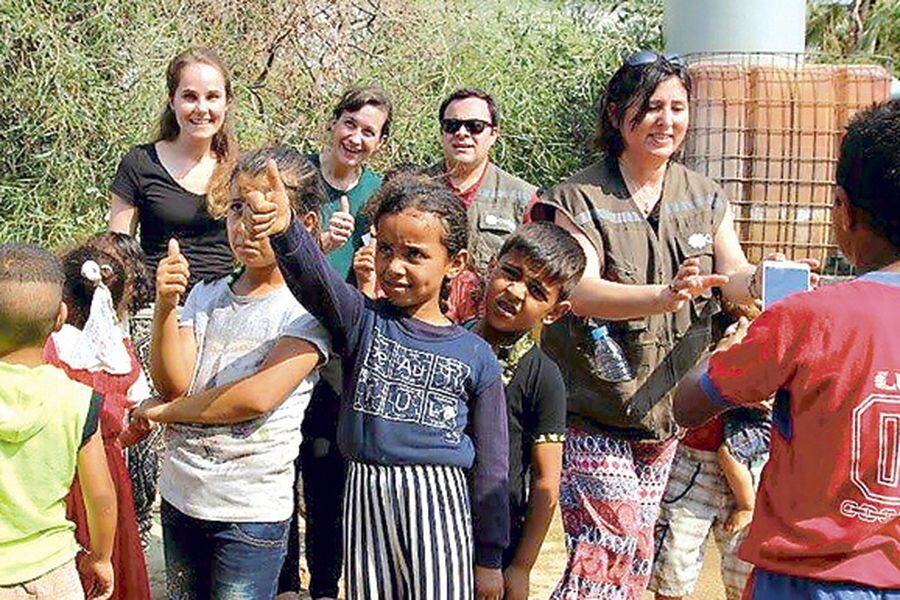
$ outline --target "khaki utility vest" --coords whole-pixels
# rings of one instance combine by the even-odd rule
[[[633,439],[666,439],[677,433],[671,404],[674,386],[701,358],[710,345],[710,317],[721,309],[708,292],[685,305],[680,311],[630,320],[607,322],[611,335],[622,348],[636,377],[624,383],[607,382],[598,375],[593,358],[594,345],[590,333],[598,322],[569,315],[544,330],[542,347],[559,365],[567,387],[569,423],[590,431],[602,431]],[[682,262],[688,258],[699,258],[702,274],[714,273],[713,239],[726,211],[727,200],[717,183],[674,162],[669,162],[660,206],[658,234],[631,198],[617,165],[602,162],[585,169],[550,191],[539,203],[564,212],[590,240],[600,257],[600,275],[605,279],[626,284],[670,284]]]
[[[480,273],[484,273],[489,261],[500,249],[508,236],[512,234],[522,222],[530,200],[536,192],[538,188],[504,171],[492,163],[488,163],[486,170],[473,202],[467,209],[468,223],[470,262]],[[438,164],[432,168],[432,173],[444,175],[443,164]]]

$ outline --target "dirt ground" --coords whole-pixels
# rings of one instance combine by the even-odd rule
[[[565,548],[562,527],[557,512],[557,517],[542,549],[541,554],[532,575],[531,598],[540,599],[548,598],[559,579],[565,564]],[[714,544],[709,547],[699,582],[694,594],[690,596],[690,600],[724,600],[724,591],[719,574],[719,556]],[[154,599],[164,599],[165,584],[161,532],[157,516],[152,532],[152,541],[147,554],[147,559],[150,572],[151,586]],[[652,600],[653,594],[647,593],[644,600]]]

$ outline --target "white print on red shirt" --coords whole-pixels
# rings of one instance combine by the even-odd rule
[[[874,523],[876,522],[885,523],[900,515],[900,511],[892,508],[887,508],[881,509],[874,505],[867,503],[861,503],[848,499],[844,499],[840,505],[840,514],[846,517],[858,519],[866,523]]]
[[[900,372],[882,371],[877,371],[875,377],[874,385],[877,390],[892,392],[893,391],[900,391]],[[893,375],[893,383],[890,383],[891,379]]]
[[[878,504],[892,506],[900,506],[900,395],[872,394],[853,410],[853,418],[851,469],[851,479],[856,486],[868,501]]]

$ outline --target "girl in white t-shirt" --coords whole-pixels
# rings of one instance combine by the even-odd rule
[[[166,400],[143,405],[138,414],[154,421],[168,423],[160,481],[164,548],[169,598],[273,598],[285,551],[293,508],[294,460],[299,449],[301,419],[318,376],[317,369],[327,358],[330,342],[323,327],[298,303],[286,287],[268,240],[256,241],[245,235],[243,220],[246,198],[269,192],[265,169],[268,160],[275,160],[295,211],[309,231],[317,229],[319,208],[325,194],[315,168],[300,154],[280,147],[249,152],[240,159],[226,185],[211,194],[210,213],[226,214],[229,245],[242,268],[236,275],[196,285],[189,294],[179,315],[175,312],[189,280],[189,266],[175,239],[169,241],[168,256],[161,260],[157,273],[151,371],[155,386]]]

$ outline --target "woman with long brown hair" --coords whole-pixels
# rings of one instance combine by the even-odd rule
[[[228,274],[233,265],[223,222],[214,220],[206,210],[206,197],[213,174],[219,164],[227,162],[237,150],[229,118],[233,95],[230,77],[224,65],[214,51],[204,48],[191,48],[173,57],[166,71],[167,101],[159,121],[157,134],[153,143],[136,146],[121,161],[111,188],[109,229],[133,235],[139,224],[142,248],[147,256],[148,272],[155,273],[157,264],[165,256],[169,238],[175,237],[192,267],[191,283]]]
[[[175,56],[166,69],[167,98],[152,142],[134,147],[121,159],[110,193],[110,231],[134,235],[138,231],[148,273],[155,273],[159,261],[166,256],[169,238],[176,238],[191,267],[190,289],[197,281],[220,278],[233,270],[233,261],[227,239],[224,221],[212,219],[207,209],[207,194],[218,166],[227,164],[238,154],[230,120],[233,94],[230,76],[224,64],[212,49],[191,47]],[[135,507],[143,539],[148,540],[152,504],[155,497],[158,473],[157,434],[128,449],[128,463],[134,489]],[[153,311],[151,307],[132,313],[129,322],[134,348],[146,369]]]

